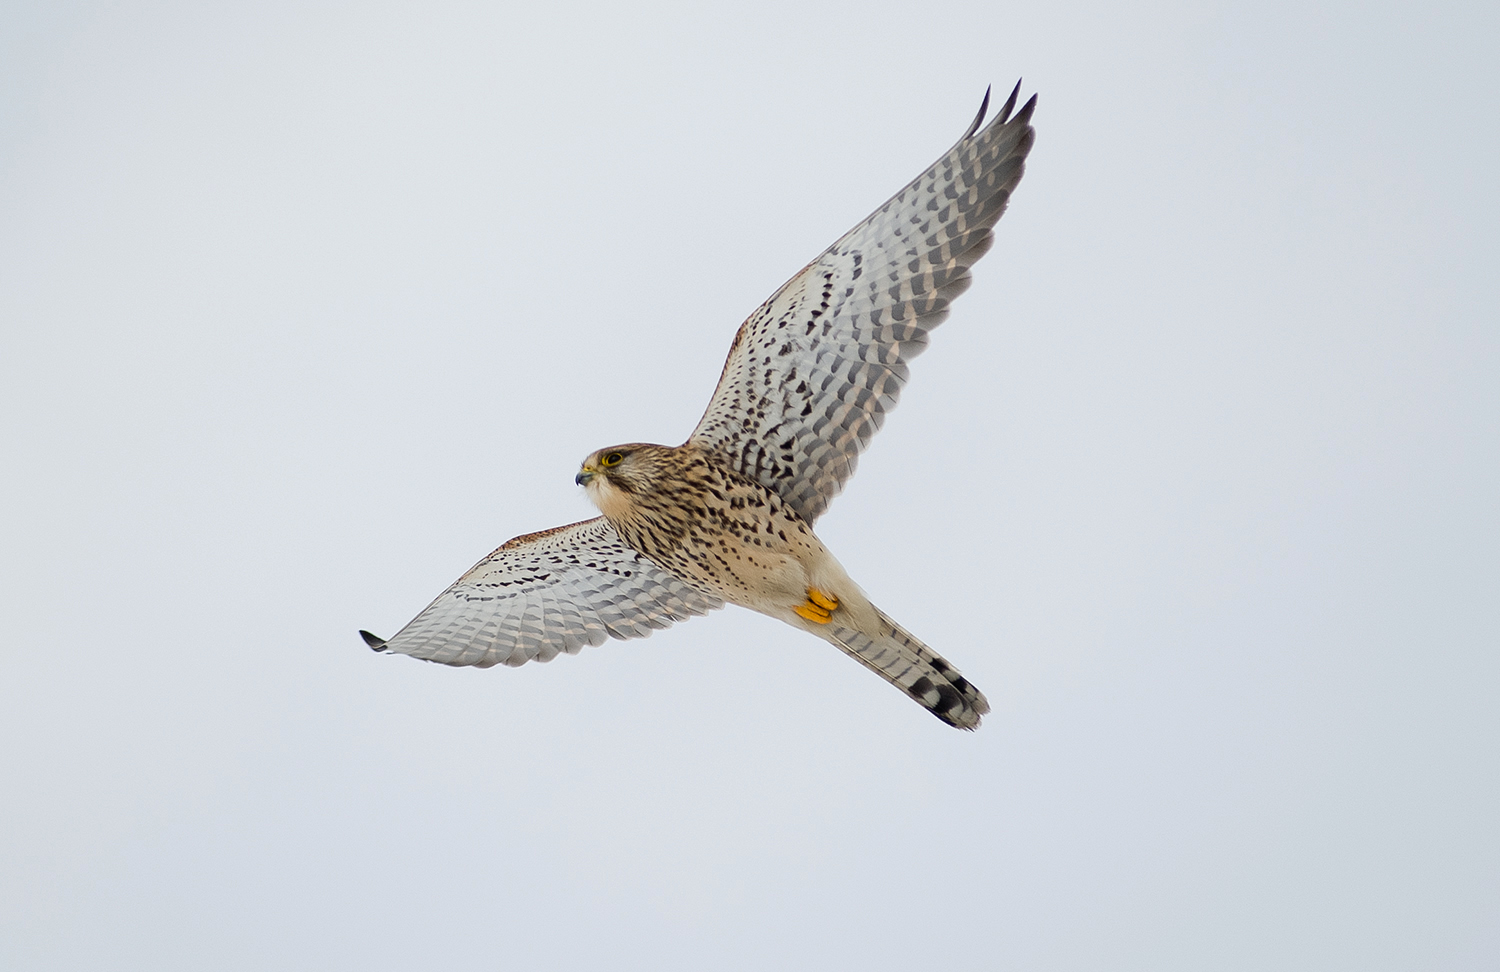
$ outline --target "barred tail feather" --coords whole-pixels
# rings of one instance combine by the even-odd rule
[[[884,629],[883,637],[877,639],[856,630],[831,624],[826,631],[827,638],[849,655],[887,680],[948,725],[967,730],[975,730],[990,707],[983,694],[944,659],[881,612],[878,612]]]

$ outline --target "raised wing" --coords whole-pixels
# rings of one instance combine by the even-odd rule
[[[711,403],[688,441],[720,450],[740,472],[775,490],[809,523],[815,522],[854,471],[858,456],[894,405],[908,375],[907,362],[926,347],[928,332],[946,318],[950,302],[970,286],[969,267],[991,247],[993,227],[1021,176],[1035,136],[1029,122],[1035,106],[1035,95],[1011,118],[1019,83],[993,123],[979,132],[989,96],[964,137],[925,172],[796,275],[750,316],[738,331]]]
[[[648,636],[652,631],[723,606],[723,600],[693,588],[627,547],[607,520],[598,518],[512,539],[477,564],[388,642],[362,630],[361,634],[372,648],[456,666],[521,665],[530,660],[549,661],[560,652],[576,653],[585,645],[600,645],[609,637],[624,639]]]

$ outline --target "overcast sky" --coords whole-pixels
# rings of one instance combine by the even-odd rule
[[[765,3],[717,12],[698,5],[20,3],[0,17],[0,967],[20,970],[507,969],[1490,970],[1500,959],[1500,190],[1500,7],[1471,4]],[[977,734],[956,733],[820,641],[736,607],[670,630],[516,670],[463,671],[370,653],[355,630],[393,633],[471,564],[508,537],[593,515],[572,477],[583,455],[617,441],[681,442],[705,407],[736,325],[777,286],[950,146],[991,84],[1003,93],[1020,77],[1038,97],[1036,150],[989,253],[819,534],[871,597],[983,687],[995,709]]]

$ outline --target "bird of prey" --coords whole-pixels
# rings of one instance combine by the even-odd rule
[[[813,532],[813,525],[855,470],[857,458],[894,406],[913,359],[971,282],[970,267],[992,246],[992,230],[1019,181],[1033,141],[1034,96],[1013,116],[1019,83],[992,123],[981,129],[990,95],[961,139],[934,164],[790,279],[740,326],[708,409],[684,444],[673,447],[635,442],[601,449],[586,457],[576,478],[602,516],[511,539],[481,561],[388,641],[361,630],[370,647],[455,666],[521,665],[616,639],[632,638],[732,603],[769,615],[830,642],[890,682],[949,726],[973,730],[990,707],[983,695],[952,666],[876,607]]]

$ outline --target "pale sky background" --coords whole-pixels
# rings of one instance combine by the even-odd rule
[[[1490,970],[1500,965],[1500,67],[1500,7],[1487,4],[760,4],[750,8],[432,3],[22,3],[0,13],[0,968],[21,970],[500,969]],[[1039,95],[1037,148],[991,251],[820,534],[874,599],[983,687],[996,709],[976,735],[954,732],[821,642],[740,609],[520,670],[463,671],[370,653],[355,629],[391,634],[472,563],[508,537],[592,515],[572,476],[589,450],[626,440],[682,441],[704,408],[736,326],[765,296],[953,143],[991,82],[1002,95],[1020,76]]]

